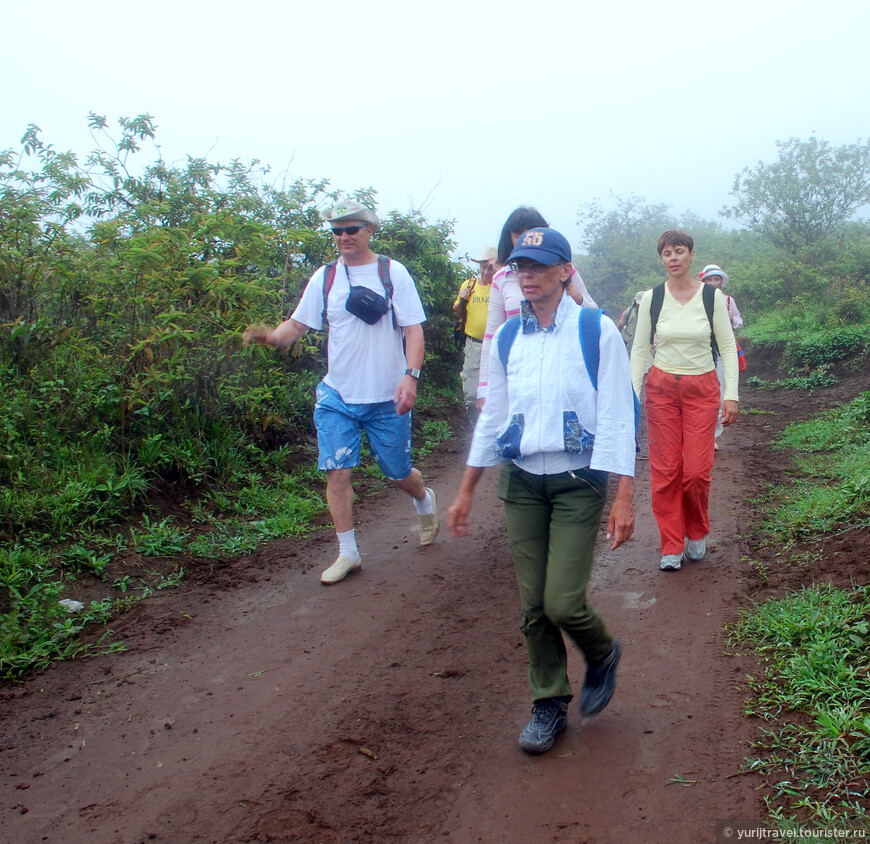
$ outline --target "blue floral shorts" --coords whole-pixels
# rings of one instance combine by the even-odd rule
[[[397,417],[395,404],[391,401],[369,404],[346,404],[336,390],[322,382],[317,386],[314,422],[317,430],[319,451],[318,468],[323,471],[352,468],[360,464],[361,433],[365,430],[371,452],[386,479],[397,481],[406,479],[411,474],[411,412]]]

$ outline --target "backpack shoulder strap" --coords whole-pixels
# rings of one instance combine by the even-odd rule
[[[392,318],[393,328],[398,329],[395,312],[392,301],[393,293],[393,287],[390,274],[390,259],[386,256],[379,254],[377,262],[379,278],[384,288],[386,294],[386,298],[389,304]]]
[[[657,322],[663,305],[665,289],[665,283],[663,282],[653,288],[650,310],[650,344],[654,343]]]
[[[392,300],[393,288],[390,276],[390,259],[386,256],[382,255],[378,255],[378,272],[380,280],[384,287],[388,300]]]
[[[323,300],[322,323],[324,329],[327,325],[327,310],[328,296],[334,282],[336,271],[337,260],[333,260],[324,266],[323,277]]]
[[[716,288],[709,284],[704,284],[704,289],[702,292],[704,306],[710,326],[711,336],[711,346],[714,362],[718,359],[719,355],[718,345],[714,334],[713,325],[713,318]]]
[[[581,308],[578,321],[581,349],[587,370],[594,389],[597,391],[598,374],[600,358],[601,319],[602,313],[601,309]]]
[[[521,324],[521,319],[518,315],[511,318],[505,323],[498,336],[498,352],[503,366],[507,370],[507,364],[511,348],[515,340]]]

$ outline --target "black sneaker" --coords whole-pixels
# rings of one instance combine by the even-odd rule
[[[568,703],[557,699],[544,699],[534,704],[532,710],[532,718],[520,734],[519,743],[522,749],[529,753],[540,754],[547,752],[552,746],[558,733],[566,728]]]
[[[621,647],[618,640],[614,639],[612,646],[606,657],[600,662],[588,666],[580,696],[579,706],[581,714],[585,716],[595,715],[604,709],[610,701],[614,693],[615,685],[616,669],[621,657]]]

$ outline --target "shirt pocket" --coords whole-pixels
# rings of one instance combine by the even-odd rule
[[[505,431],[496,439],[495,448],[496,454],[505,459],[517,459],[521,457],[520,445],[524,430],[524,416],[521,414],[515,414],[511,419]]]
[[[594,442],[594,435],[584,428],[579,421],[575,411],[563,411],[563,430],[564,450],[569,453],[580,453],[592,449]]]

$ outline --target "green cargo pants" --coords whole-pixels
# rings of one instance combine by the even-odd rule
[[[605,504],[608,473],[586,469],[552,475],[534,475],[520,469],[512,463],[506,463],[501,470],[498,495],[505,503],[508,538],[521,598],[522,628],[529,660],[529,678],[533,701],[549,698],[571,698],[572,692],[567,673],[567,654],[562,631],[567,634],[589,662],[598,662],[606,656],[612,646],[613,638],[598,613],[587,603],[586,590],[593,564],[593,551]]]

